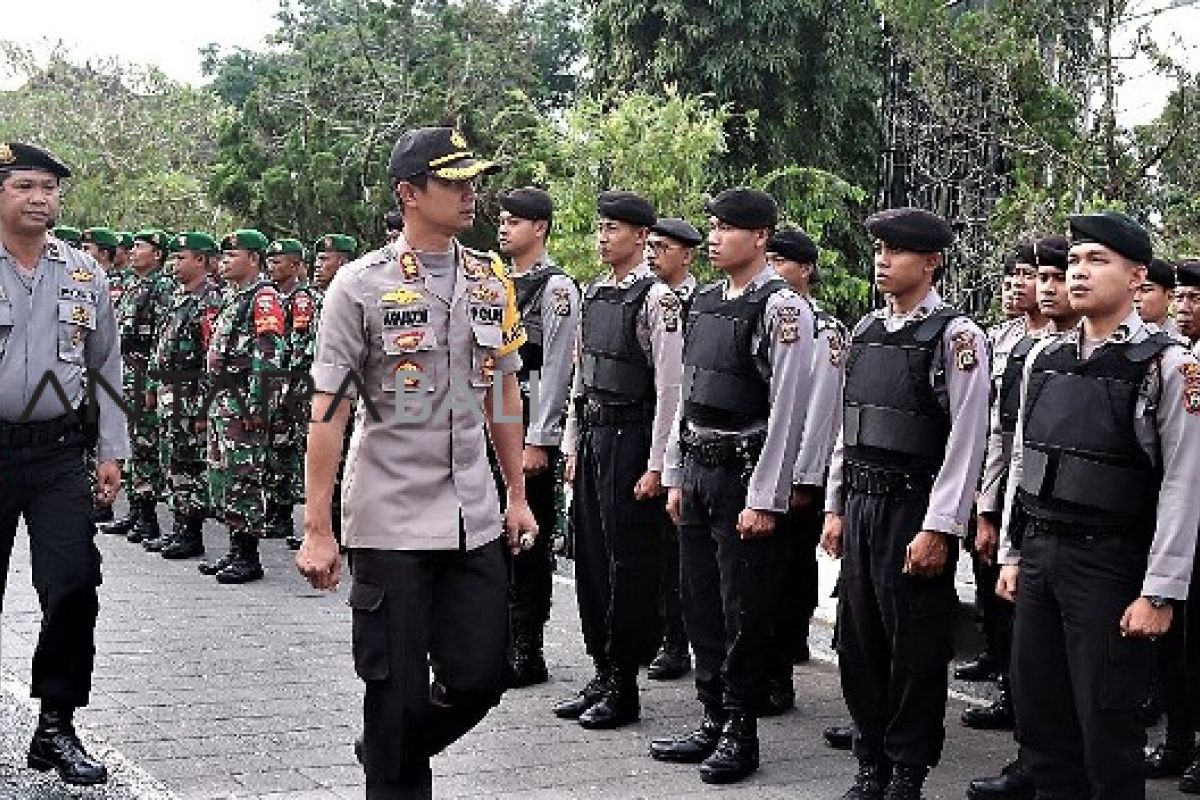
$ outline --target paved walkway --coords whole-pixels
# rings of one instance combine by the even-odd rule
[[[284,798],[362,798],[361,775],[350,749],[360,715],[361,690],[349,656],[349,617],[344,590],[328,596],[309,589],[292,567],[292,555],[278,540],[263,543],[267,579],[244,587],[223,587],[197,573],[194,562],[167,562],[115,537],[99,537],[105,559],[93,703],[78,715],[86,740],[113,767],[114,783],[103,789],[70,789],[24,768],[24,750],[34,717],[27,693],[29,662],[38,627],[36,599],[30,586],[28,551],[22,536],[14,553],[0,646],[0,798]],[[845,717],[836,672],[829,662],[827,625],[814,626],[813,641],[820,658],[796,671],[800,709],[761,725],[763,769],[752,780],[725,789],[702,784],[693,767],[659,764],[646,756],[649,738],[690,726],[697,711],[689,682],[644,683],[642,723],[615,732],[593,733],[552,717],[548,707],[588,678],[569,575],[556,578],[554,611],[546,646],[552,682],[510,694],[481,725],[434,762],[436,797],[519,798],[661,798],[708,796],[735,798],[831,798],[840,796],[853,773],[853,759],[821,745],[820,729]],[[1013,750],[1009,735],[968,732],[956,722],[964,701],[956,698],[948,713],[948,744],[943,764],[930,779],[927,798],[960,798],[967,779],[999,769]],[[206,533],[211,548],[221,541],[215,527]],[[1151,797],[1176,796],[1160,785]]]

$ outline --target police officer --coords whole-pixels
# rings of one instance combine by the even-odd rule
[[[404,225],[404,218],[402,213],[397,209],[392,209],[385,213],[383,218],[385,231],[385,237],[387,244],[395,241],[403,231]]]
[[[169,248],[169,238],[161,230],[145,229],[136,233],[131,257],[133,271],[115,308],[120,329],[123,364],[123,386],[127,401],[136,412],[127,419],[133,456],[124,464],[129,508],[127,517],[99,526],[102,533],[126,536],[132,542],[157,541],[161,535],[156,512],[157,501],[165,489],[160,462],[156,414],[157,398],[149,391],[148,374],[152,351],[164,326],[174,282],[165,274],[163,267]]]
[[[682,304],[677,295],[651,273],[643,258],[647,231],[657,220],[652,204],[633,192],[609,191],[598,196],[598,241],[600,258],[609,268],[585,293],[574,396],[563,449],[569,454],[564,477],[575,482],[572,508],[575,536],[577,594],[585,647],[595,666],[595,676],[574,696],[554,706],[554,714],[593,729],[617,728],[641,718],[636,676],[640,662],[652,654],[659,641],[657,618],[660,526],[663,507],[661,476],[667,437],[678,399],[682,344]]]
[[[200,556],[204,551],[202,528],[209,509],[206,461],[208,421],[204,406],[209,387],[205,372],[205,361],[214,323],[222,303],[220,290],[210,276],[209,263],[218,257],[218,244],[210,234],[195,231],[177,234],[171,241],[178,287],[173,294],[165,328],[156,348],[153,366],[159,373],[159,415],[165,421],[166,441],[164,471],[171,491],[169,501],[173,515],[173,527],[160,549],[165,559],[182,559]]]
[[[1184,340],[1176,324],[1170,317],[1170,305],[1173,291],[1177,284],[1174,265],[1162,258],[1154,258],[1147,267],[1146,279],[1135,293],[1135,308],[1143,320],[1156,326],[1173,337]]]
[[[683,598],[687,629],[696,653],[696,687],[704,713],[698,729],[680,736],[652,741],[650,754],[657,759],[700,764],[700,776],[706,783],[735,783],[759,768],[757,718],[767,699],[779,599],[786,576],[788,546],[777,522],[789,509],[792,473],[808,406],[814,325],[811,307],[774,273],[764,254],[778,215],[776,202],[764,192],[740,187],[723,191],[706,205],[710,216],[709,257],[728,279],[699,290],[689,311],[681,400],[668,446],[664,482],[669,488],[667,509],[680,528]]]
[[[1013,345],[1010,336],[993,336],[994,358],[1003,364],[1003,369],[993,368],[993,399],[984,471],[976,506],[979,519],[975,543],[982,574],[977,580],[987,580],[987,571],[995,565],[999,533],[1005,512],[1004,501],[1021,397],[1020,386],[1028,354],[1039,339],[1072,329],[1078,324],[1079,315],[1071,305],[1066,276],[1069,243],[1064,236],[1054,235],[1017,246],[1036,271],[1035,290],[1030,295],[1038,303],[1040,327],[1027,326],[1027,334]],[[999,676],[1000,694],[995,702],[987,706],[968,708],[963,715],[964,724],[977,728],[1012,728],[1015,723],[1010,677],[1013,608],[1011,603],[996,597],[995,658]],[[974,780],[968,785],[967,800],[1033,800],[1035,789],[1018,756],[996,776]]]
[[[279,384],[265,373],[280,371],[284,355],[286,323],[278,292],[262,272],[269,240],[258,230],[238,229],[222,238],[221,276],[230,284],[214,323],[205,363],[211,390],[208,425],[209,475],[210,496],[215,512],[229,530],[230,549],[217,560],[199,564],[199,571],[224,584],[239,584],[261,579],[264,575],[259,556],[259,541],[267,531],[267,477],[271,411],[278,405]]]
[[[941,251],[953,241],[949,225],[938,216],[912,207],[882,211],[867,219],[866,227],[875,240],[875,286],[888,297],[888,307],[868,315],[854,328],[846,367],[842,428],[831,460],[822,545],[830,554],[841,558],[837,645],[843,692],[856,729],[854,748],[860,770],[846,798],[918,799],[927,771],[938,762],[943,744],[948,662],[952,653],[952,619],[955,606],[954,574],[959,538],[964,535],[982,463],[986,438],[989,383],[986,337],[972,321],[943,303],[933,286],[943,268]]]
[[[839,397],[848,336],[845,327],[812,299],[812,287],[819,279],[819,249],[809,236],[801,230],[789,229],[776,232],[767,243],[767,258],[777,274],[814,309],[815,334],[805,432],[794,465],[789,513],[780,521],[789,558],[788,577],[780,603],[783,609],[782,640],[776,650],[779,660],[772,678],[767,713],[781,713],[793,707],[792,665],[808,662],[810,655],[808,639],[811,618],[818,604],[818,569],[816,554],[822,527],[826,473],[840,419]]]
[[[1194,480],[1200,466],[1200,365],[1185,349],[1142,321],[1133,310],[1133,297],[1153,256],[1149,236],[1137,222],[1115,211],[1069,217],[1071,244],[1067,279],[1073,307],[1083,316],[1078,328],[1040,341],[1026,359],[1006,501],[1009,512],[1002,531],[1000,593],[1017,604],[1013,649],[1013,682],[1022,763],[1042,796],[1136,799],[1145,796],[1143,752],[1146,736],[1139,709],[1148,691],[1153,659],[1152,639],[1168,631],[1174,602],[1186,599],[1200,515]]]
[[[661,527],[662,537],[659,606],[662,640],[657,653],[647,668],[647,678],[657,680],[671,680],[684,676],[691,668],[691,660],[684,622],[680,590],[679,530],[664,510]],[[649,267],[681,300],[681,319],[686,320],[691,301],[697,287],[697,280],[690,270],[695,258],[695,248],[704,242],[704,237],[687,221],[677,218],[660,218],[651,228],[647,239],[646,260]]]
[[[449,128],[423,128],[404,134],[394,147],[389,170],[405,219],[405,235],[343,268],[325,296],[312,375],[316,386],[306,465],[305,539],[296,562],[315,587],[331,590],[339,581],[341,562],[330,519],[331,493],[349,407],[346,394],[358,398],[358,421],[344,486],[345,542],[350,555],[355,667],[366,686],[362,748],[367,800],[432,797],[431,758],[477,724],[498,701],[507,683],[504,532],[510,551],[529,543],[538,530],[524,493],[518,348],[525,342],[513,287],[498,256],[465,249],[453,238],[474,223],[475,178],[496,169],[493,163],[476,159],[462,134]],[[486,453],[485,419],[509,495],[503,521]]]
[[[545,247],[552,223],[553,205],[550,196],[539,188],[525,187],[500,194],[499,250],[512,259],[512,279],[528,341],[520,348],[521,366],[518,375],[525,404],[526,429],[523,459],[527,498],[542,533],[531,549],[511,557],[509,603],[513,688],[542,683],[548,678],[543,652],[543,631],[550,614],[554,557],[551,547],[557,504],[560,449],[573,370],[573,348],[579,320],[579,292],[574,282],[547,256]],[[531,379],[536,380],[536,402],[531,402]]]
[[[42,148],[16,142],[0,142],[0,486],[0,610],[19,519],[25,519],[32,556],[32,578],[41,604],[42,622],[32,665],[32,695],[41,700],[41,715],[27,755],[29,766],[40,771],[55,770],[63,781],[77,786],[105,783],[106,768],[86,752],[73,727],[74,709],[88,704],[94,657],[94,627],[98,609],[97,588],[101,581],[100,555],[95,546],[88,479],[83,470],[83,451],[94,442],[97,455],[96,484],[99,497],[110,503],[120,483],[119,460],[129,455],[127,432],[118,407],[106,391],[94,391],[96,419],[80,412],[85,400],[84,371],[91,370],[115,390],[121,378],[118,332],[104,273],[90,257],[47,236],[47,222],[58,215],[60,180],[71,175],[67,166]],[[71,407],[64,410],[55,391],[42,391],[48,375],[56,379]]]

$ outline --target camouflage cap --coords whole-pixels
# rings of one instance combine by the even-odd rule
[[[186,250],[209,255],[217,253],[219,249],[216,239],[208,233],[197,231],[178,233],[171,240],[171,251],[176,252]]]
[[[144,241],[159,249],[165,251],[169,250],[169,238],[165,231],[158,229],[144,229],[136,232],[133,236],[134,241]]]
[[[221,242],[221,250],[242,249],[253,252],[265,253],[268,249],[269,241],[265,235],[255,229],[238,229],[226,235]]]
[[[296,255],[303,258],[305,254],[305,249],[303,243],[297,239],[293,238],[283,238],[275,240],[271,243],[267,250],[267,255]]]
[[[91,227],[84,230],[82,234],[82,242],[94,244],[99,246],[116,247],[119,245],[119,237],[117,233],[106,227]]]
[[[60,225],[53,228],[51,232],[57,238],[67,243],[77,247],[81,244],[82,238],[81,230],[72,226]]]
[[[330,251],[342,253],[353,256],[356,252],[358,244],[355,238],[344,234],[326,234],[319,238],[314,244],[314,251],[319,252]]]

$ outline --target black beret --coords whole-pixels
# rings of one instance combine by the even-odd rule
[[[694,247],[704,242],[705,238],[697,229],[683,219],[673,218],[661,218],[651,227],[651,231],[670,238],[688,247]]]
[[[707,203],[705,209],[707,213],[725,223],[738,228],[751,230],[775,227],[778,222],[778,206],[772,196],[762,191],[743,187],[735,187],[721,192]]]
[[[1179,286],[1200,287],[1200,259],[1187,259],[1182,261],[1177,265],[1176,272],[1177,282]]]
[[[953,242],[953,232],[944,218],[923,209],[906,207],[880,211],[868,217],[865,224],[871,235],[894,247],[912,251],[929,253],[942,251]]]
[[[518,218],[532,221],[551,220],[553,215],[553,202],[549,194],[543,190],[535,187],[523,187],[499,194],[498,201],[501,208]]]
[[[1095,243],[1103,245],[1132,261],[1142,264],[1148,264],[1153,258],[1153,250],[1149,234],[1143,226],[1125,214],[1113,211],[1069,216],[1068,220],[1072,244]]]
[[[642,227],[649,228],[657,222],[657,215],[653,206],[650,202],[636,193],[625,191],[604,191],[597,198],[597,209],[600,217],[623,222]]]
[[[1037,240],[1033,246],[1034,259],[1032,263],[1037,266],[1049,266],[1061,270],[1067,269],[1070,244],[1066,238],[1060,235],[1050,235]]]
[[[0,142],[0,171],[19,170],[39,170],[49,172],[59,178],[67,178],[71,176],[71,171],[62,161],[45,149],[33,145],[17,142]]]
[[[1021,241],[1014,247],[1014,256],[1016,262],[1032,265],[1036,264],[1036,258],[1034,250],[1034,242],[1030,241]]]
[[[1160,286],[1168,290],[1176,288],[1175,270],[1172,264],[1160,258],[1154,258],[1147,267],[1147,280]]]
[[[788,229],[775,232],[768,241],[766,250],[777,254],[789,260],[802,264],[816,264],[819,253],[818,247],[805,232],[793,229]]]

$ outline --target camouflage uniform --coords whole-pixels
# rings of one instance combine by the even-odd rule
[[[269,469],[271,480],[269,494],[279,513],[276,523],[291,533],[291,507],[304,501],[303,463],[310,406],[306,383],[289,379],[283,387],[287,392],[285,401],[272,410],[272,436]],[[281,365],[285,370],[307,376],[315,349],[316,298],[313,289],[305,282],[299,282],[288,292],[280,292],[280,300],[284,311],[286,327],[286,358]]]

